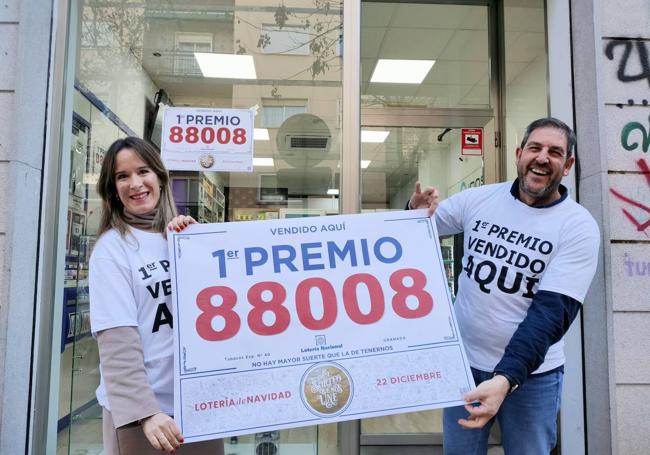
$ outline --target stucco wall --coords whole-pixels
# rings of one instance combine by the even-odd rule
[[[15,141],[12,125],[12,120],[16,95],[16,83],[15,66],[17,55],[16,43],[18,39],[19,17],[19,4],[18,0],[0,2],[0,176],[0,439],[5,432],[7,409],[4,390],[5,383],[7,334],[9,314],[8,295],[8,287],[10,283],[9,272],[11,266],[10,255],[11,249],[7,238],[10,231],[13,190],[10,185],[10,178],[13,166],[12,160]]]
[[[39,221],[48,79],[52,2],[33,0],[2,0],[0,4],[0,454],[24,453],[29,422],[30,382],[35,303],[36,273],[39,254]]]
[[[608,185],[605,199],[609,206],[609,216],[611,228],[609,245],[613,322],[613,332],[615,369],[615,407],[618,450],[620,454],[633,455],[647,454],[650,449],[650,433],[645,422],[650,418],[650,407],[644,404],[650,402],[650,301],[650,11],[650,0],[601,1],[601,31],[602,48],[599,57],[602,73],[605,128],[603,154],[607,156]]]
[[[584,308],[585,398],[588,453],[606,453],[630,455],[647,454],[650,446],[650,433],[646,422],[650,415],[647,403],[650,398],[650,332],[647,328],[650,323],[650,169],[650,17],[650,0],[573,0],[572,15],[576,123],[582,172],[579,182],[581,201],[600,222],[603,236],[603,249],[600,266],[590,296],[590,306]]]

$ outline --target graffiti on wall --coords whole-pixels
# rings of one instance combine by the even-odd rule
[[[619,46],[625,47],[618,63],[617,77],[622,82],[633,82],[646,79],[650,87],[650,62],[647,48],[645,42],[640,40],[611,40],[608,44],[605,50],[605,54],[609,60],[614,60],[614,49]],[[636,53],[641,67],[639,72],[635,74],[629,74],[628,69],[630,62],[630,58],[633,53],[633,49],[636,49]]]
[[[646,41],[640,40],[631,40],[615,39],[609,41],[605,49],[605,55],[609,60],[614,61],[617,57],[615,49],[619,47],[623,48],[622,53],[618,53],[617,70],[616,76],[620,82],[627,83],[645,80],[650,87],[650,59]],[[639,102],[646,107],[649,104],[648,99],[644,99]],[[626,101],[628,105],[635,105],[634,100],[630,99]],[[616,105],[621,109],[625,104],[620,103]]]
[[[650,206],[644,204],[638,201],[624,195],[613,188],[610,189],[611,194],[618,199],[623,202],[629,207],[634,207],[640,209],[648,215],[645,221],[640,220],[636,217],[626,208],[621,208],[624,215],[633,225],[637,231],[642,232],[647,236],[649,235],[646,231],[650,226]],[[649,189],[650,189],[650,167],[644,159],[639,159],[636,163],[641,172],[644,176]]]
[[[634,121],[626,124],[621,131],[621,144],[626,151],[635,151],[640,145],[642,152],[647,153],[650,147],[650,116],[648,119],[648,129],[646,129],[644,125],[639,122]],[[637,131],[641,133],[641,142],[639,142],[633,138],[639,135],[635,135],[631,140],[630,136]]]
[[[624,257],[623,261],[627,276],[650,276],[650,262],[642,260],[634,260],[627,252],[624,253]]]
[[[636,195],[632,196],[630,186],[626,190],[616,189],[610,186],[610,193],[614,198],[623,203],[621,209],[624,216],[632,225],[637,232],[643,232],[645,236],[649,236],[647,231],[650,227],[650,208],[645,197],[641,201],[638,194],[650,194],[650,167],[645,157],[639,157],[641,151],[644,155],[650,151],[650,116],[647,125],[644,120],[631,119],[623,126],[620,132],[620,145],[626,152],[635,152],[635,174],[639,173],[644,176],[645,186],[636,189]],[[621,84],[621,88],[626,87],[630,84],[635,84],[631,90],[624,91],[624,98],[637,98],[636,104],[634,99],[627,99],[627,102],[617,102],[615,106],[622,108],[626,105],[648,107],[648,87],[650,87],[650,62],[649,41],[642,39],[630,39],[620,38],[608,40],[604,50],[605,57],[614,64],[616,80]],[[612,86],[611,90],[618,90]]]

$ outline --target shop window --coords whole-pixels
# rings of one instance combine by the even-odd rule
[[[342,18],[342,4],[310,0],[299,0],[289,5],[261,3],[178,2],[126,3],[126,7],[113,7],[111,3],[82,0],[70,22],[82,24],[79,30],[71,26],[69,53],[76,53],[75,84],[74,107],[64,113],[67,119],[80,117],[68,133],[73,149],[60,151],[71,157],[70,180],[63,183],[68,190],[68,220],[61,223],[68,234],[64,265],[57,273],[65,278],[64,314],[61,321],[62,331],[58,400],[59,415],[58,454],[101,453],[101,411],[93,394],[99,380],[97,347],[88,332],[88,299],[87,280],[88,260],[97,235],[101,202],[94,188],[106,148],[118,137],[133,135],[156,141],[159,136],[158,121],[164,105],[227,108],[259,107],[255,123],[253,172],[194,172],[170,170],[172,190],[178,212],[194,216],[199,222],[243,221],[339,213],[338,198],[329,191],[338,190],[341,135],[340,107],[342,98],[340,49]],[[226,453],[254,453],[262,447],[281,453],[336,454],[337,424],[299,429],[245,435],[226,439]],[[203,77],[194,53],[251,54],[255,60],[257,79]],[[289,119],[308,115],[311,123],[302,128],[293,128],[282,136],[279,129]],[[162,93],[160,111],[155,115],[155,93]],[[266,33],[271,38],[264,50],[258,44]]]

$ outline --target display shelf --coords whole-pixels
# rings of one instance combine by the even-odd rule
[[[455,262],[453,254],[454,237],[446,237],[441,239],[441,253],[446,276],[448,285],[452,296],[456,295],[455,294],[454,264]]]
[[[264,208],[237,208],[233,210],[232,219],[229,221],[244,221],[259,220],[278,219],[278,212],[273,210],[269,210]]]
[[[178,211],[183,214],[194,216],[199,223],[208,223],[223,222],[225,219],[225,197],[221,189],[204,174],[199,176],[193,175],[175,175],[172,179],[172,185],[174,189],[174,196]]]

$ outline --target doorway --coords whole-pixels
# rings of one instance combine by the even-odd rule
[[[445,2],[409,2],[362,1],[361,13],[361,212],[403,209],[413,190],[416,181],[438,187],[441,200],[469,187],[498,182],[502,177],[499,171],[499,87],[497,83],[496,6],[485,1]],[[435,410],[360,420],[359,426],[359,453],[364,455],[442,453],[442,410]],[[462,238],[447,237],[440,240],[451,294],[455,295],[462,254]],[[491,452],[499,453],[500,436],[497,429],[490,438]],[[467,136],[476,133],[480,147],[468,147]]]
[[[463,149],[463,138],[469,132],[485,136],[493,134],[493,118],[486,117],[480,123],[464,122],[472,128],[441,126],[426,127],[384,126],[370,125],[370,118],[363,119],[362,138],[362,211],[402,210],[412,193],[415,181],[436,186],[442,199],[467,188],[496,182],[493,163],[495,152],[494,143],[483,142],[483,150]],[[360,453],[364,455],[403,454],[416,455],[421,450],[428,454],[442,450],[442,410],[433,410],[365,419],[361,420],[359,430]],[[460,272],[463,243],[462,236],[441,237],[441,246],[447,280],[452,296],[456,293],[458,276]],[[490,438],[490,444],[497,446],[500,440],[497,430]],[[398,117],[391,122],[396,124]]]

